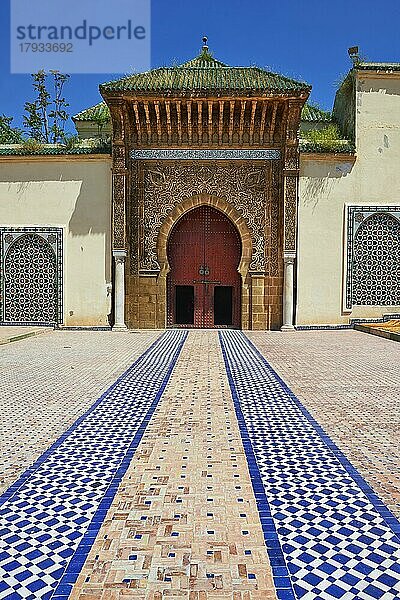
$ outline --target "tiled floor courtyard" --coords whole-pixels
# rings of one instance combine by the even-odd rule
[[[1,479],[0,518],[0,599],[102,600],[127,599],[250,600],[257,599],[360,600],[400,598],[400,526],[393,514],[400,517],[400,346],[394,342],[353,331],[277,333],[194,331],[158,332],[54,332],[5,345],[0,350]]]

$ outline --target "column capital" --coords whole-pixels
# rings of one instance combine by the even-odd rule
[[[127,251],[125,250],[113,250],[112,253],[113,257],[117,259],[118,258],[120,258],[125,259],[127,255]]]
[[[289,252],[284,252],[283,256],[284,262],[284,264],[294,264],[294,263],[296,259],[296,252],[291,251]]]

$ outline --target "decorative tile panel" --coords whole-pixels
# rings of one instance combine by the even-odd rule
[[[25,227],[21,228],[0,228],[1,293],[0,304],[0,318],[3,323],[44,324],[62,323],[63,318],[62,301],[63,266],[62,243],[62,228],[55,228]]]
[[[139,159],[152,160],[247,160],[280,160],[280,151],[275,149],[179,149],[175,148],[167,149],[159,149],[135,149],[131,151],[131,158],[135,160]]]
[[[184,331],[170,331],[165,333],[133,364],[62,437],[0,497],[0,598],[34,600],[67,599],[113,499],[119,484],[130,462],[169,379],[187,335]]]
[[[219,333],[231,389],[257,501],[266,544],[277,588],[281,577],[286,579],[289,572],[290,581],[278,597],[287,600],[330,600],[334,598],[350,600],[397,600],[400,596],[400,524],[369,486],[243,333],[228,331]]]
[[[346,308],[350,309],[355,305],[372,305],[393,306],[400,305],[400,206],[350,206],[348,210],[347,257]]]

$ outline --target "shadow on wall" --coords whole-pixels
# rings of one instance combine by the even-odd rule
[[[352,171],[354,166],[354,162],[339,162],[335,164],[330,163],[326,164],[320,161],[316,161],[315,164],[307,166],[306,173],[302,174],[301,192],[300,199],[304,206],[312,206],[312,211],[316,208],[320,200],[329,198],[331,192],[338,180],[348,176]]]
[[[54,222],[68,227],[68,231],[72,236],[103,235],[105,239],[104,271],[106,281],[111,281],[111,193],[109,175],[109,166],[103,163],[87,162],[81,164],[61,162],[54,163],[46,162],[41,163],[33,162],[21,162],[11,168],[2,170],[1,181],[5,183],[16,185],[18,197],[29,194],[29,187],[32,182],[41,184],[35,194],[42,195],[41,188],[43,188],[43,197],[52,198],[51,194],[46,187],[46,183],[73,183],[73,192],[67,193],[66,200],[69,204],[69,209],[59,211],[59,206],[62,202],[62,198],[55,198],[54,207]],[[47,204],[47,217],[40,217],[39,208],[35,225],[46,225],[52,210]],[[73,210],[69,220],[67,216],[73,205]],[[63,223],[60,213],[65,215]]]
[[[360,87],[363,92],[374,92],[382,94],[400,96],[400,83],[398,79],[393,79],[392,81],[388,79],[378,79],[372,80],[368,78],[363,79],[360,75]]]
[[[69,231],[72,236],[82,236],[92,234],[103,234],[105,237],[105,269],[104,269],[106,281],[111,281],[111,191],[108,185],[106,190],[99,185],[99,180],[95,172],[89,176],[82,177],[82,183],[78,197],[77,197],[74,210],[69,221]],[[98,190],[108,201],[102,201],[97,192]]]

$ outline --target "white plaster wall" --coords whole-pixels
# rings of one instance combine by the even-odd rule
[[[99,126],[95,122],[87,121],[75,121],[75,127],[79,138],[84,139],[98,138],[100,136],[107,137],[111,136],[112,130],[111,123],[106,123],[99,132]]]
[[[64,324],[71,326],[99,326],[108,325],[107,316],[110,312],[111,297],[107,290],[111,280],[111,230],[111,161],[109,157],[69,157],[64,158],[46,157],[0,157],[0,226],[55,226],[63,228],[64,259]]]
[[[357,113],[356,118],[356,141],[357,153],[355,163],[343,157],[303,155],[301,160],[299,200],[299,228],[297,280],[297,324],[316,324],[349,323],[349,318],[368,317],[381,317],[384,313],[400,312],[400,306],[357,306],[351,311],[343,311],[345,223],[346,205],[400,205],[400,74],[385,76],[359,73],[356,88]]]

